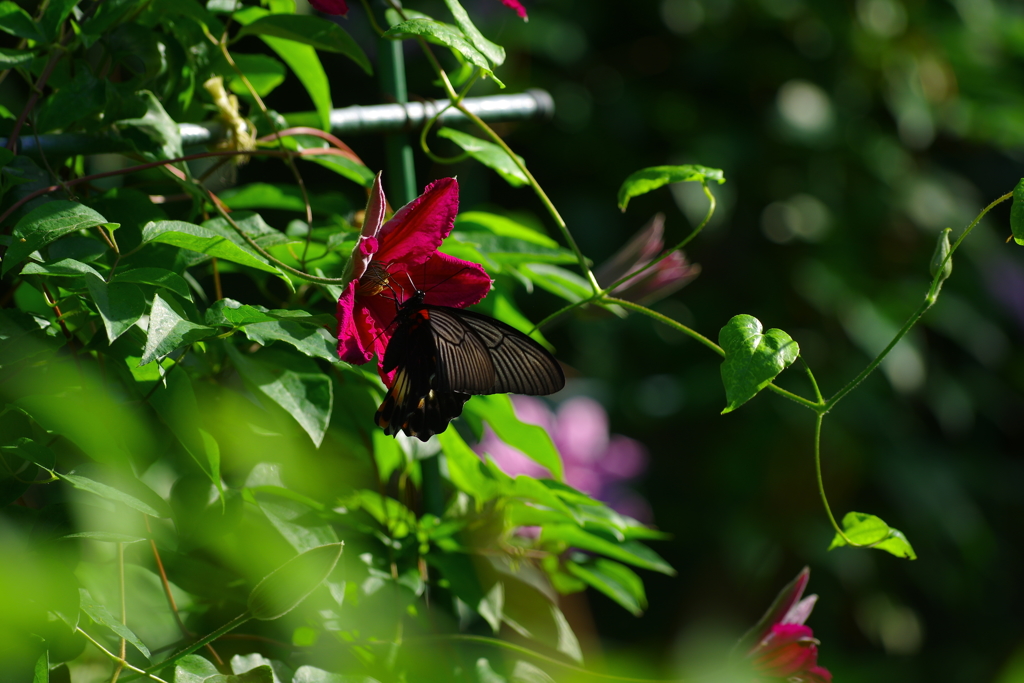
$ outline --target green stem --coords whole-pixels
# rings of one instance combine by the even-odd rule
[[[173,655],[167,659],[140,672],[142,674],[151,676],[153,671],[158,671],[165,668],[184,657],[191,654],[241,625],[253,617],[247,612],[245,612],[210,634]],[[130,676],[123,679],[125,681],[132,680],[138,676]]]
[[[824,417],[824,413],[819,413],[816,417],[814,440],[814,452],[816,475],[819,493],[826,512],[831,523],[838,535],[849,545],[853,547],[867,547],[868,544],[860,544],[853,541],[847,537],[836,521],[828,503],[823,483],[821,464],[820,446],[821,434],[821,428]]]
[[[702,181],[702,188],[709,201],[709,208],[707,214],[698,226],[676,245],[670,249],[666,250],[656,258],[637,270],[628,273],[624,275],[605,289],[606,292],[613,291],[623,283],[640,275],[649,269],[655,266],[673,253],[681,249],[699,234],[709,221],[715,211],[716,203],[714,196],[710,191],[706,183]]]
[[[823,412],[828,412],[844,397],[860,384],[875,369],[898,342],[902,339],[924,314],[936,301],[943,282],[943,269],[946,263],[967,236],[990,210],[1000,203],[1013,197],[1012,191],[996,199],[982,210],[954,243],[946,257],[937,269],[923,303],[910,317],[887,346],[876,357],[870,364],[826,402]]]
[[[140,676],[144,676],[159,683],[167,683],[167,682],[153,674],[147,672],[132,665],[108,650],[105,647],[79,627],[75,629],[98,649],[120,665],[135,672]],[[128,676],[123,680],[128,680]],[[131,678],[136,678],[136,675]]]
[[[811,401],[778,386],[773,383],[769,383],[766,388],[777,394],[793,401],[804,407],[820,413],[822,410],[822,403]]]
[[[555,221],[564,239],[571,249],[576,257],[581,270],[590,284],[595,294],[601,293],[602,289],[590,268],[589,262],[583,254],[564,220],[546,193],[524,163],[511,149],[500,136],[481,119],[463,104],[459,103],[455,106],[496,144],[501,147],[513,162],[525,176],[537,196]]]
[[[723,349],[706,337],[692,329],[662,314],[656,312],[639,304],[618,298],[605,296],[602,300],[606,302],[615,304],[634,311],[639,312],[687,335],[703,344],[719,355],[724,357],[725,353]]]

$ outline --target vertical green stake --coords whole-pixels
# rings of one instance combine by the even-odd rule
[[[387,193],[394,207],[398,208],[413,200],[418,194],[416,184],[413,150],[407,133],[385,134],[387,172],[384,174],[387,185]],[[408,102],[402,42],[382,39],[379,54],[379,64],[380,84],[384,95],[395,102],[403,104]]]
[[[415,199],[417,195],[413,150],[406,132],[385,135],[387,171],[384,176],[393,208],[397,208]],[[406,103],[408,99],[401,41],[381,40],[379,66],[382,91],[399,103]],[[444,512],[438,456],[434,455],[421,461],[424,512],[440,516]]]

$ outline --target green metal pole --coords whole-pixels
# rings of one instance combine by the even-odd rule
[[[399,207],[411,201],[418,195],[416,183],[413,150],[408,133],[394,133],[385,135],[386,167],[385,179],[388,195],[393,206]],[[408,103],[408,97],[402,47],[402,41],[396,41],[384,39],[380,40],[379,63],[380,84],[384,95],[398,103]]]

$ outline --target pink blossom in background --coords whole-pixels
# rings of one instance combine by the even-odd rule
[[[528,21],[527,13],[525,7],[517,0],[501,0],[502,4],[509,8],[514,10],[521,19]]]
[[[310,5],[316,10],[331,15],[347,15],[348,11],[346,0],[309,0]]]
[[[651,268],[621,283],[612,291],[617,297],[644,304],[652,303],[677,291],[699,275],[701,266],[687,262],[684,252],[674,251]],[[638,271],[659,256],[664,247],[663,237],[665,216],[660,213],[655,216],[607,261],[595,269],[594,274],[601,287],[607,287],[627,275]]]
[[[624,483],[639,476],[647,469],[647,453],[643,445],[636,440],[620,435],[610,435],[607,414],[599,402],[587,397],[576,397],[563,402],[554,413],[540,399],[518,395],[511,398],[520,421],[542,427],[551,437],[562,458],[566,484],[607,503],[621,513],[645,522],[651,520],[651,512],[646,500],[626,487]],[[489,454],[501,470],[512,477],[522,474],[538,478],[551,478],[551,472],[501,440],[487,426],[476,452]]]

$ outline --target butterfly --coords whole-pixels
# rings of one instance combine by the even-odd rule
[[[385,374],[397,369],[391,387],[375,415],[375,421],[388,435],[396,436],[400,430],[425,442],[433,434],[443,432],[451,420],[460,415],[466,401],[473,395],[508,393],[547,395],[563,389],[565,381],[560,365],[550,353],[536,342],[512,327],[490,317],[466,310],[424,303],[425,292],[418,290],[400,306],[395,320],[397,326],[386,348],[382,366]]]

